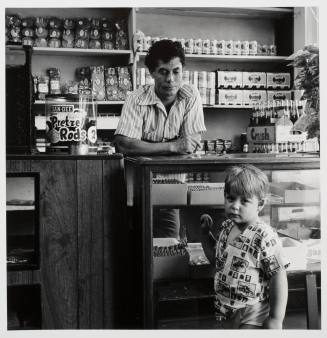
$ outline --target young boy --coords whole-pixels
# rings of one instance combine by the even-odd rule
[[[225,181],[225,212],[227,218],[218,229],[216,236],[211,233],[213,222],[209,215],[201,215],[202,246],[210,262],[216,266],[216,271],[214,281],[216,315],[218,320],[222,322],[222,327],[228,329],[281,329],[287,303],[288,291],[288,286],[285,268],[289,265],[282,253],[282,246],[276,232],[259,218],[259,213],[264,207],[266,194],[268,193],[269,183],[266,175],[259,169],[252,165],[232,166],[228,171]]]

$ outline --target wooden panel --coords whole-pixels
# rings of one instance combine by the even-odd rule
[[[308,329],[320,329],[319,324],[318,300],[317,297],[317,290],[316,275],[314,274],[309,274],[307,275],[306,276],[306,283],[307,305],[307,321]]]
[[[40,282],[40,271],[38,270],[30,270],[26,271],[11,271],[7,272],[7,285],[9,286],[16,285],[37,284]]]
[[[103,193],[104,255],[104,329],[114,328],[125,328],[128,326],[127,319],[131,305],[131,300],[129,296],[133,287],[134,282],[132,278],[128,267],[133,254],[128,245],[128,229],[126,225],[126,200],[124,183],[123,160],[103,160]],[[119,321],[122,317],[125,321]]]
[[[79,257],[78,264],[78,285],[79,299],[78,303],[79,321],[79,329],[98,329],[103,328],[103,236],[102,207],[102,160],[87,161],[77,160],[77,190],[78,212],[78,251]]]
[[[31,170],[31,161],[29,160],[7,160],[6,163],[6,169],[8,173],[15,172],[30,172]]]
[[[30,170],[40,172],[40,260],[41,280],[42,288],[41,292],[42,304],[42,328],[47,329],[70,329],[77,328],[77,298],[78,294],[77,287],[77,208],[75,200],[76,192],[76,161],[71,160],[63,161],[55,160],[51,161],[33,160]]]

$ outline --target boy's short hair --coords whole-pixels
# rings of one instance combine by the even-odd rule
[[[158,65],[159,59],[165,63],[169,62],[172,58],[179,57],[183,67],[185,64],[185,57],[184,50],[180,42],[165,39],[156,42],[151,46],[145,58],[145,64],[148,68],[151,74]]]
[[[260,200],[265,198],[269,190],[269,183],[268,179],[266,175],[263,171],[256,167],[248,164],[232,166],[227,169],[227,175],[225,179],[225,184],[224,193],[229,195],[233,195],[244,196],[245,198],[249,198],[255,196]]]

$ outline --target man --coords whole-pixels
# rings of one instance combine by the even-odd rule
[[[145,59],[145,63],[154,81],[154,85],[148,85],[142,86],[128,96],[122,110],[121,117],[115,133],[115,144],[118,151],[128,155],[164,155],[193,153],[200,146],[201,134],[205,129],[202,104],[198,89],[182,82],[185,59],[184,51],[180,43],[169,40],[162,40],[155,43],[150,49]],[[178,237],[179,225],[179,220],[177,216],[177,211],[162,211],[158,221],[161,225],[157,226],[156,218],[154,215],[154,237]]]

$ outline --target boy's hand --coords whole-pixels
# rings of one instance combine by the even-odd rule
[[[206,214],[204,214],[200,217],[200,221],[201,229],[202,234],[208,234],[212,229],[213,221],[210,215]]]
[[[282,329],[282,320],[281,320],[277,318],[268,317],[264,322],[263,324],[263,328],[266,329]]]

